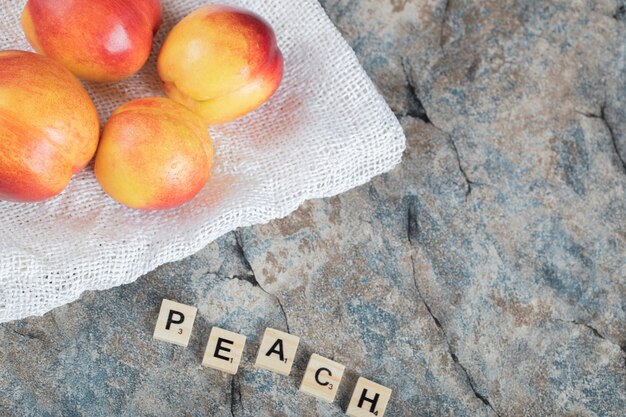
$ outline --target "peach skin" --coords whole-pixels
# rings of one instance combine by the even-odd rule
[[[81,79],[103,82],[119,81],[132,75],[144,65],[151,51],[153,38],[162,21],[162,8],[160,0],[28,0],[22,14],[22,27],[29,42],[35,50],[48,56],[61,63]]]
[[[97,148],[99,136],[99,123],[96,109],[88,94],[76,77],[65,68],[51,59],[41,55],[22,51],[0,51],[0,199],[19,202],[36,202],[55,196],[66,187],[72,175],[82,169],[92,158]]]
[[[242,116],[254,110],[270,98],[280,85],[283,74],[283,56],[278,48],[275,35],[269,24],[256,14],[243,9],[222,5],[208,5],[191,13],[175,26],[165,40],[158,57],[158,71],[167,95],[199,114],[207,124],[222,124]]]
[[[174,208],[190,200],[203,188],[209,177],[212,165],[213,149],[210,137],[206,127],[198,116],[183,106],[169,99],[156,97],[135,100],[124,104],[115,111],[105,126],[95,158],[95,174],[104,191],[117,201],[129,207],[147,210]]]

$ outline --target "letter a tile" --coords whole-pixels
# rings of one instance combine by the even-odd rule
[[[299,337],[274,329],[266,328],[258,353],[255,365],[258,368],[266,369],[280,374],[285,376],[289,375],[292,367],[300,339]]]

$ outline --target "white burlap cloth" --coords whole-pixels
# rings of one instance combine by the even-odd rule
[[[215,169],[209,183],[193,201],[177,209],[158,212],[143,212],[126,208],[107,197],[96,182],[91,166],[74,177],[66,190],[58,197],[39,204],[0,203],[0,322],[41,314],[78,298],[83,291],[108,288],[129,282],[164,263],[181,259],[199,250],[217,237],[238,227],[262,223],[287,215],[307,199],[332,196],[364,183],[374,176],[389,170],[399,162],[405,145],[405,137],[396,119],[360,66],[353,52],[330,21],[316,0],[228,0],[224,2],[249,8],[263,16],[273,25],[285,57],[286,71],[283,83],[275,96],[258,111],[230,124],[210,129],[217,152]],[[130,99],[163,94],[156,73],[156,55],[165,36],[177,21],[193,10],[208,3],[202,0],[165,0],[164,5],[164,22],[156,38],[152,56],[142,71],[124,82],[108,85],[86,85],[98,108],[102,123],[106,121],[112,110]],[[30,49],[20,27],[20,15],[25,1],[0,0],[0,49]]]

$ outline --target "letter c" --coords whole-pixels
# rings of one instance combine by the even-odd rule
[[[324,382],[320,381],[319,377],[322,371],[325,371],[331,377],[332,377],[332,373],[329,369],[325,368],[322,367],[317,370],[315,374],[315,379],[318,384],[322,386],[328,386],[330,383],[327,381]]]

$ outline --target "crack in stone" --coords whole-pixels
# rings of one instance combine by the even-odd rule
[[[448,140],[454,152],[456,159],[459,171],[460,171],[465,181],[465,187],[466,189],[465,194],[466,202],[470,195],[474,186],[481,185],[473,181],[469,178],[467,174],[462,165],[460,155],[457,147],[455,142],[452,138],[452,135],[448,134]]]
[[[284,318],[287,333],[291,333],[287,314],[281,301],[279,297],[275,294],[269,292],[261,286],[256,277],[256,275],[252,267],[250,262],[247,257],[241,241],[241,237],[237,231],[234,231],[235,240],[239,254],[243,260],[248,271],[248,275],[244,277],[238,276],[234,276],[233,278],[249,282],[255,287],[259,288],[262,291],[271,297],[275,299],[281,311]]]
[[[50,312],[50,317],[58,335],[62,334],[61,333],[61,330],[59,325],[54,314],[54,312]]]
[[[400,116],[408,116],[419,119],[431,125],[441,132],[445,133],[450,144],[454,152],[458,168],[464,178],[465,184],[465,199],[467,200],[472,192],[474,186],[483,185],[470,179],[462,165],[457,146],[450,133],[443,130],[432,123],[422,103],[417,94],[415,84],[412,78],[409,64],[402,58],[401,64],[406,81],[410,99],[409,108],[406,113]]]
[[[6,327],[6,329],[18,335],[23,338],[40,343],[43,347],[47,349],[51,352],[60,353],[63,349],[63,348],[54,343],[50,338],[49,335],[43,332],[23,332],[14,328]],[[58,324],[57,327],[58,330]]]
[[[626,5],[620,5],[622,6],[618,7],[614,15],[613,14],[613,18],[619,21],[626,21]]]
[[[480,400],[487,406],[491,409],[496,416],[501,417],[496,411],[490,402],[488,398],[477,391],[475,387],[473,379],[463,364],[461,364],[457,356],[453,352],[449,352],[454,362],[462,369],[466,376],[468,383],[476,398]]]
[[[419,227],[417,221],[417,213],[416,215],[414,204],[409,204],[407,212],[407,237],[410,244],[413,245],[413,238],[418,236],[419,232]]]
[[[35,340],[39,342],[44,343],[44,339],[42,335],[28,332],[21,332],[14,328],[9,328],[9,330],[18,335],[24,338],[31,340]]]
[[[441,26],[440,30],[440,34],[439,45],[442,53],[443,53],[445,41],[444,40],[444,33],[445,25],[447,21],[450,7],[451,0],[444,0],[444,4],[443,8],[442,19],[440,25]]]
[[[554,320],[565,323],[569,323],[585,327],[586,328],[591,331],[594,336],[603,340],[607,341],[607,342],[616,346],[625,354],[624,360],[625,358],[624,364],[626,368],[626,346],[623,346],[615,342],[601,334],[597,329],[590,324],[575,320],[554,319]]]
[[[419,119],[427,123],[431,123],[431,122],[423,105],[417,94],[416,87],[410,71],[410,65],[402,58],[401,64],[405,78],[406,86],[408,91],[409,103],[408,109],[406,113],[401,116],[408,116]]]
[[[411,252],[411,259],[413,275],[413,282],[419,298],[426,308],[430,316],[442,334],[447,347],[448,353],[451,357],[454,363],[459,366],[465,375],[467,382],[475,397],[481,401],[486,406],[497,416],[501,417],[490,402],[487,396],[482,394],[477,390],[473,379],[469,372],[460,361],[454,350],[448,340],[447,334],[440,321],[434,314],[426,300],[423,296],[419,287],[416,276],[414,255]]]
[[[494,414],[499,417],[499,415],[490,402],[487,396],[480,393],[476,388],[475,383],[469,372],[461,362],[449,342],[446,331],[438,318],[433,312],[430,306],[424,297],[419,287],[415,267],[415,262],[414,253],[410,254],[414,286],[419,298],[426,308],[431,318],[442,334],[447,347],[448,354],[450,355],[454,363],[459,366],[465,375],[467,382],[475,397],[492,410]],[[407,237],[410,245],[413,246],[414,238],[419,234],[417,219],[417,215],[413,204],[409,204],[407,212]]]
[[[602,121],[607,129],[612,143],[613,149],[618,159],[625,174],[626,174],[626,162],[621,155],[617,144],[616,135],[615,135],[612,127],[607,120],[605,111],[606,107],[606,102],[600,108],[600,114],[597,114],[575,110],[575,112],[585,117],[598,119]]]
[[[621,162],[622,168],[626,175],[626,161],[622,157],[619,150],[614,132],[606,117],[605,111],[606,105],[603,105],[601,108],[600,118],[605,125],[609,133],[612,142],[613,148],[617,156],[619,161]]]
[[[602,336],[598,330],[592,326],[588,324],[581,322],[575,321],[571,321],[573,324],[580,325],[584,326],[591,330],[595,336],[600,338],[604,340],[608,340],[603,336]]]
[[[454,153],[458,168],[464,179],[465,185],[465,197],[466,201],[471,194],[474,186],[480,186],[485,184],[478,182],[474,181],[469,178],[464,168],[463,168],[459,152],[455,142],[452,138],[452,134],[444,130],[437,126],[430,120],[425,112],[424,113],[426,119],[421,119],[428,123],[441,132],[445,134],[450,145]],[[409,113],[405,114],[411,116]]]
[[[231,379],[230,407],[230,410],[232,417],[236,417],[236,411],[243,410],[243,405],[241,395],[241,390],[239,385],[236,380],[238,376],[233,375]]]

